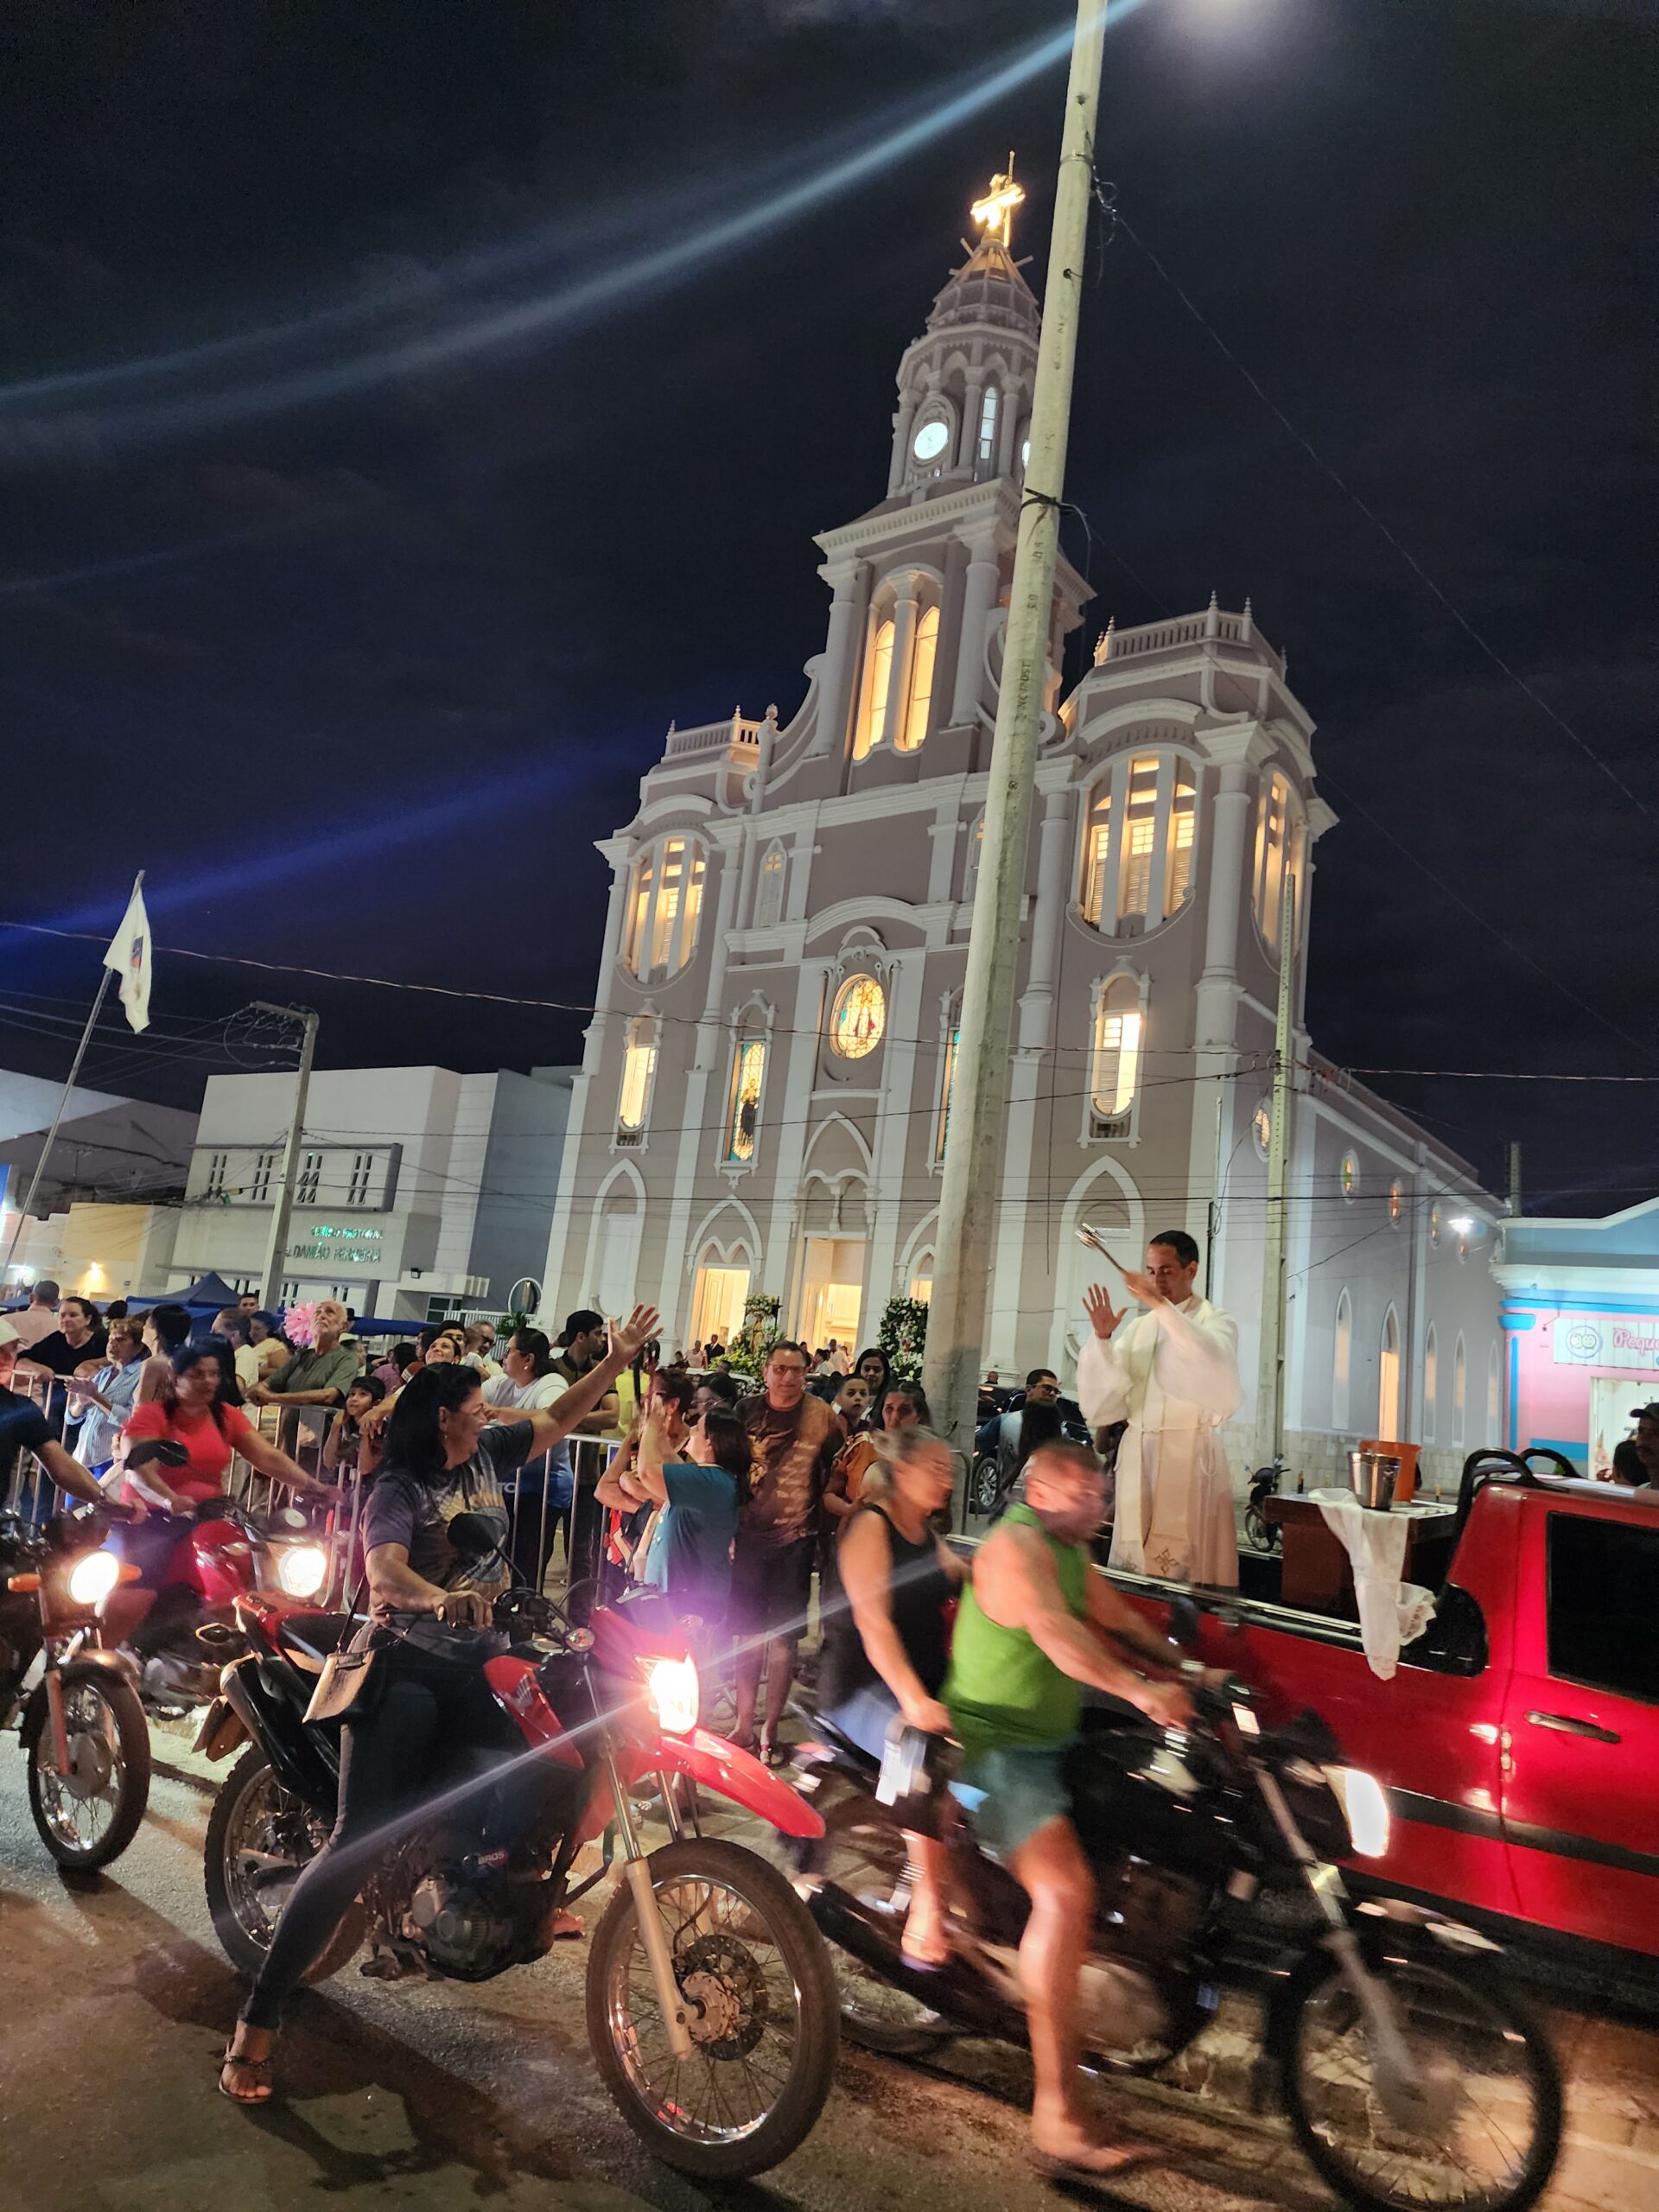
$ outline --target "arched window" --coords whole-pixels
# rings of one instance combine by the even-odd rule
[[[1432,1443],[1435,1440],[1438,1406],[1438,1348],[1436,1330],[1432,1323],[1426,1334],[1424,1352],[1422,1429],[1424,1443]]]
[[[1106,934],[1153,928],[1180,909],[1192,886],[1196,813],[1196,786],[1192,767],[1176,754],[1146,753],[1119,759],[1094,787],[1085,823],[1079,898],[1082,917]]]
[[[761,861],[755,901],[754,925],[759,928],[776,927],[782,919],[785,874],[785,858],[781,846],[774,842],[768,848]]]
[[[963,902],[971,906],[976,898],[983,846],[984,829],[984,815],[982,810],[971,824],[968,836],[963,896]]]
[[[1333,1430],[1345,1432],[1350,1425],[1352,1340],[1352,1308],[1345,1287],[1340,1293],[1336,1309],[1333,1350],[1332,1418]]]
[[[642,1013],[632,1017],[627,1026],[618,1103],[616,1141],[620,1146],[636,1147],[644,1143],[648,1122],[658,1053],[658,1026],[655,1015]]]
[[[1495,1446],[1498,1443],[1502,1432],[1502,1397],[1499,1351],[1495,1341],[1489,1349],[1486,1390],[1486,1416],[1487,1440]]]
[[[854,745],[854,759],[862,760],[881,741],[886,724],[895,626],[891,614],[876,620],[870,632]]]
[[[740,1036],[734,1047],[724,1153],[725,1160],[730,1164],[748,1165],[753,1160],[766,1052],[765,1039],[756,1036]]]
[[[1465,1340],[1460,1332],[1455,1343],[1452,1376],[1452,1445],[1461,1447],[1465,1440],[1466,1411],[1466,1357]]]
[[[657,980],[677,973],[687,963],[695,950],[705,874],[705,859],[702,848],[684,835],[662,837],[640,855],[634,867],[624,948],[625,963],[639,981]]]
[[[1391,1442],[1399,1439],[1401,1407],[1401,1364],[1399,1329],[1395,1309],[1391,1305],[1386,1313],[1380,1343],[1378,1379],[1377,1436],[1380,1441]]]
[[[953,1087],[959,1043],[959,1016],[953,1012],[944,1039],[939,1095],[935,1128],[934,1160],[936,1165],[943,1163],[947,1144]]]
[[[1284,880],[1287,868],[1296,880],[1295,900],[1297,939],[1300,943],[1301,911],[1303,906],[1305,829],[1299,803],[1285,774],[1274,769],[1265,779],[1258,803],[1253,896],[1255,915],[1262,938],[1270,950],[1277,952]]]
[[[1134,976],[1119,976],[1100,988],[1096,1003],[1090,1087],[1090,1103],[1096,1134],[1118,1134],[1129,1114],[1136,1094],[1143,1020],[1140,984]]]
[[[995,456],[1000,395],[995,383],[988,385],[983,395],[979,422],[977,449],[980,462],[990,461]]]
[[[903,725],[896,741],[900,750],[918,750],[927,736],[935,675],[941,612],[937,606],[930,606],[920,612],[914,639]]]

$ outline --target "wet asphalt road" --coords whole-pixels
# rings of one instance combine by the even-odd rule
[[[149,1813],[137,1840],[107,1875],[73,1887],[62,1883],[38,1843],[28,1813],[15,1737],[0,1738],[0,2212],[278,2212],[322,2205],[538,2212],[692,2212],[711,2202],[768,2209],[890,2206],[900,2212],[1029,2212],[1061,2202],[1027,2170],[1023,2156],[1024,2064],[1012,2054],[963,2044],[928,2070],[843,2050],[835,2088],[813,2137],[761,2181],[715,2193],[669,2172],[648,2158],[601,2088],[585,2044],[581,1995],[584,1946],[562,1946],[550,1961],[475,1987],[452,1983],[378,1985],[351,1968],[296,2003],[280,2064],[281,2107],[253,2117],[214,2094],[215,2063],[238,2003],[238,1986],[214,1939],[200,1889],[200,1846],[212,1789],[209,1770],[161,1734]],[[1168,2155],[1086,2201],[1146,2212],[1252,2212],[1258,2207],[1319,2208],[1332,2202],[1274,2122],[1205,2108],[1191,2097],[1153,2089],[1120,2101],[1126,2124]]]

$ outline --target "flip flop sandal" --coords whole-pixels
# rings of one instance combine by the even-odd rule
[[[274,2101],[274,2089],[270,2079],[274,2053],[257,2059],[234,2052],[228,2044],[220,2057],[216,2084],[220,2094],[240,2106],[264,2106]],[[226,2068],[232,2063],[253,2076],[255,2082],[264,2084],[264,2094],[242,2095],[226,2087],[224,2079]]]
[[[792,1749],[789,1746],[774,1742],[765,1742],[761,1753],[764,1763],[770,1770],[779,1770],[791,1763]]]
[[[1028,2152],[1029,2162],[1038,2177],[1047,2183],[1096,2182],[1114,2177],[1136,2165],[1159,2160],[1165,2155],[1151,2145],[1127,2142],[1116,2145],[1103,2144],[1097,2147],[1101,2163],[1078,2163],[1033,2149]]]

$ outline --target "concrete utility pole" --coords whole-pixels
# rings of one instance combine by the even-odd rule
[[[267,1249],[261,1297],[264,1308],[273,1312],[279,1306],[287,1243],[302,1141],[304,1118],[320,1019],[316,1012],[256,1001],[255,1009],[304,1026],[292,1118],[286,1147],[282,1183]]]
[[[1256,1413],[1256,1459],[1259,1465],[1281,1458],[1283,1445],[1284,1332],[1287,1239],[1286,1220],[1289,1156],[1294,967],[1295,879],[1287,868],[1282,886],[1279,928],[1280,960],[1271,1104]]]
[[[965,1450],[971,1438],[982,1345],[1007,1084],[1014,988],[1028,852],[1035,753],[1047,676],[1053,589],[1080,302],[1094,181],[1094,152],[1107,0],[1080,0],[1067,91],[1030,434],[985,811],[983,840],[969,945],[942,1189],[925,1372],[931,1406],[942,1431]]]

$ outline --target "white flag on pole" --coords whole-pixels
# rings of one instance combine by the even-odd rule
[[[119,995],[130,1027],[137,1033],[148,1028],[152,969],[152,949],[149,923],[142,894],[142,874],[136,882],[124,915],[102,963],[119,976]]]

